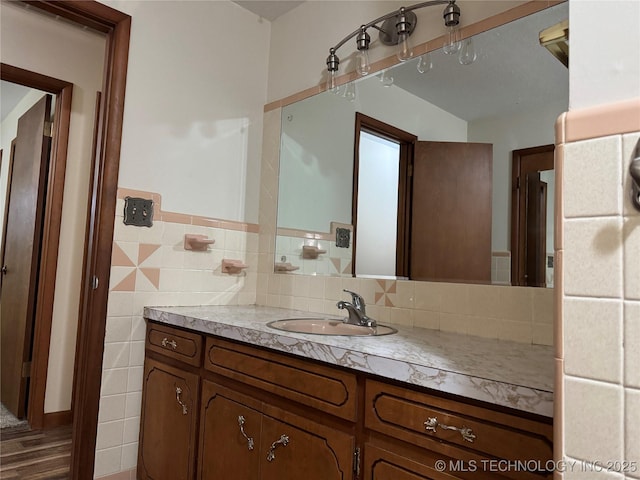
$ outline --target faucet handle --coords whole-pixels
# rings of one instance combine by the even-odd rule
[[[344,292],[349,293],[352,297],[352,303],[355,308],[359,310],[364,314],[366,314],[366,305],[364,300],[362,296],[355,292],[345,289],[343,289]]]

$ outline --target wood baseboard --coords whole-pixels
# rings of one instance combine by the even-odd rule
[[[71,410],[56,412],[49,413],[45,413],[43,420],[43,429],[47,429],[67,425],[71,425],[73,421],[73,416]]]

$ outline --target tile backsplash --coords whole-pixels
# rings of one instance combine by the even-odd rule
[[[258,253],[258,225],[224,221],[161,211],[161,197],[154,193],[120,189],[118,193],[106,327],[96,453],[95,474],[97,478],[115,474],[124,479],[137,464],[137,455],[145,345],[145,322],[142,316],[145,305],[254,304],[256,296]],[[124,200],[125,195],[154,199],[154,224],[151,228],[131,226],[123,224]],[[184,234],[199,234],[216,240],[206,251],[189,251],[184,249]],[[238,274],[228,274],[221,271],[222,259],[242,260],[249,268]]]
[[[258,283],[257,304],[337,315],[341,314],[336,305],[337,300],[348,300],[349,296],[343,289],[353,290],[361,294],[367,305],[367,315],[383,323],[440,330],[511,341],[548,345],[553,345],[553,289],[408,281],[287,274],[268,274]]]

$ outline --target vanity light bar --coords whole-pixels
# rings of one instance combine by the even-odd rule
[[[413,56],[413,52],[407,38],[413,33],[417,23],[417,18],[413,11],[422,8],[439,5],[447,5],[443,13],[444,24],[449,30],[456,29],[459,24],[460,8],[456,5],[455,0],[434,0],[419,3],[390,12],[360,27],[345,37],[329,50],[329,55],[326,60],[328,74],[327,81],[327,89],[334,90],[336,86],[336,74],[338,70],[340,61],[336,53],[341,46],[354,37],[356,37],[358,56],[356,69],[360,75],[367,75],[370,70],[367,51],[369,48],[370,38],[367,32],[368,27],[379,30],[379,40],[386,45],[398,45],[399,49],[397,55],[399,60],[403,61],[407,60]],[[377,25],[382,22],[382,26]]]

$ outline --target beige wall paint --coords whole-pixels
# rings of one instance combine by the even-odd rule
[[[71,402],[76,334],[84,241],[87,198],[90,169],[95,97],[96,92],[101,89],[105,40],[103,35],[86,30],[23,7],[19,4],[2,1],[0,18],[2,33],[1,56],[4,63],[51,76],[74,84],[61,228],[48,370],[44,409],[45,413],[70,410]]]

